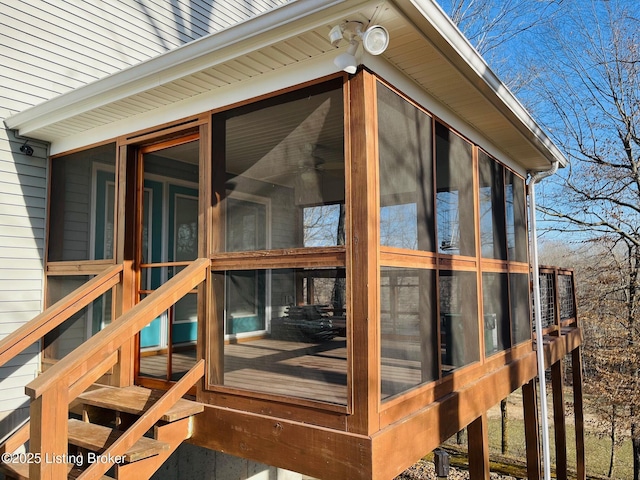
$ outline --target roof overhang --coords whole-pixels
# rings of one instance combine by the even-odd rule
[[[7,127],[18,131],[20,135],[50,142],[54,153],[86,145],[88,140],[98,141],[129,133],[142,125],[149,127],[219,107],[254,96],[283,87],[282,78],[289,78],[292,85],[311,77],[332,73],[337,69],[332,62],[337,49],[330,44],[327,35],[331,26],[346,19],[383,24],[389,31],[392,40],[383,59],[487,139],[507,156],[527,170],[544,170],[557,160],[563,167],[567,160],[517,99],[495,75],[476,51],[433,0],[336,0],[330,1],[296,0],[272,11],[193,42],[27,109],[6,119]]]

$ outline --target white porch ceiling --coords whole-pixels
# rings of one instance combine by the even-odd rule
[[[514,97],[494,75],[432,0],[396,0],[387,2],[348,0],[337,0],[331,3],[308,0],[298,0],[265,15],[186,45],[154,59],[68,93],[8,118],[5,123],[22,135],[52,142],[110,125],[215,91],[242,84],[266,74],[287,69],[328,55],[337,50],[328,42],[328,32],[334,24],[346,19],[382,24],[390,31],[391,42],[383,58],[477,130],[507,155],[528,170],[545,169],[554,159],[565,165],[563,156]],[[209,110],[208,105],[202,105],[201,111]]]

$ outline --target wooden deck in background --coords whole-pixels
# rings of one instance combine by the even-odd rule
[[[317,343],[308,343],[282,340],[264,339],[225,345],[225,371],[224,382],[225,386],[271,394],[297,397],[340,405],[347,405],[347,358],[346,339],[338,337],[334,339]],[[140,359],[140,372],[142,376],[165,379],[167,375],[167,353],[151,356],[145,356]],[[172,353],[172,380],[176,380],[188,370],[195,362],[195,347],[191,350]]]

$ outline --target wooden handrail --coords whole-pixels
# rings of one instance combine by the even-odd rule
[[[64,382],[66,388],[73,384],[85,373],[93,369],[127,341],[139,332],[145,325],[165,311],[204,280],[207,269],[210,264],[210,259],[200,258],[193,262],[132,308],[70,353],[25,387],[25,391],[33,399],[40,397],[44,392],[60,382]]]
[[[46,455],[54,458],[63,457],[67,453],[68,431],[67,423],[68,415],[68,405],[88,383],[93,381],[109,368],[117,351],[146,325],[173,305],[204,280],[210,265],[209,258],[199,258],[173,277],[154,292],[70,353],[25,387],[25,392],[32,397],[30,412],[31,417],[30,434],[30,452],[42,457]],[[29,476],[35,480],[61,478],[65,475],[66,464],[40,462],[29,464]]]
[[[180,399],[185,395],[188,391],[204,374],[205,361],[201,359],[159,399],[130,427],[105,451],[100,454],[108,461],[92,463],[76,480],[91,480],[98,479],[114,464],[110,460],[124,455],[127,450],[140,438]]]
[[[61,324],[66,320],[119,283],[123,268],[121,264],[112,266],[87,282],[23,325],[0,341],[0,366],[2,366],[21,352]]]

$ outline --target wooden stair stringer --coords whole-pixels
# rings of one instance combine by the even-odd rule
[[[116,478],[149,478],[170,456],[183,442],[192,436],[193,426],[193,416],[203,411],[205,407],[199,403],[184,399],[179,399],[173,406],[163,413],[159,420],[153,428],[153,439],[168,445],[167,449],[161,451],[156,455],[137,462],[127,463],[115,466]],[[142,415],[152,405],[159,399],[164,392],[136,386],[119,388],[106,387],[83,393],[78,398],[84,406],[87,417],[94,416],[90,412],[92,408],[107,411],[111,411],[127,417]]]
[[[154,427],[154,438],[159,441],[169,445],[169,448],[160,452],[156,456],[147,458],[143,461],[118,465],[115,466],[116,477],[125,479],[132,478],[150,478],[164,463],[177,448],[186,440],[191,437],[193,429],[193,415],[162,425]]]
[[[157,400],[153,401],[146,400],[139,418],[123,432],[121,436],[112,443],[103,454],[114,457],[123,454],[140,438],[153,427],[155,434],[159,433],[158,423],[165,418],[173,419],[168,413],[179,404],[187,404],[195,406],[197,411],[182,418],[190,419],[195,414],[203,410],[204,406],[195,402],[191,402],[182,398],[197,381],[203,377],[205,361],[201,359],[181,378],[167,391],[162,393]],[[79,478],[84,479],[91,479],[98,478],[107,471],[110,465],[117,466],[110,462],[104,463],[95,463],[89,466]],[[169,451],[172,444],[174,450],[186,438],[183,436],[176,436],[170,442]],[[165,461],[158,458],[156,462],[147,459],[143,463],[154,464],[153,472]],[[122,404],[113,405],[113,409],[124,408],[124,402],[121,398]],[[139,474],[132,471],[127,474],[125,478]],[[116,391],[121,392],[132,387],[124,387]],[[190,427],[184,435],[190,435]],[[167,435],[172,431],[168,428]],[[181,419],[176,418],[176,422]]]

